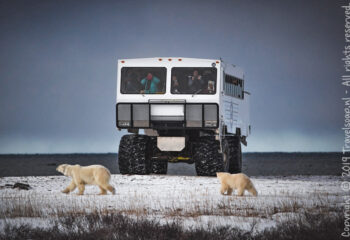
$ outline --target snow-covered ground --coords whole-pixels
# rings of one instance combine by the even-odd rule
[[[83,196],[78,196],[75,192],[67,195],[60,192],[70,183],[70,178],[63,176],[35,177],[10,177],[0,178],[0,229],[4,227],[4,222],[15,224],[26,223],[43,226],[45,221],[49,224],[49,218],[63,216],[68,213],[109,212],[121,213],[135,218],[142,217],[159,220],[161,223],[175,221],[182,223],[184,227],[200,227],[223,226],[227,225],[249,230],[253,225],[256,231],[276,225],[276,223],[295,217],[304,212],[315,212],[322,211],[328,214],[340,208],[345,194],[340,187],[340,177],[329,176],[255,177],[251,178],[258,192],[258,197],[252,197],[247,191],[244,197],[232,196],[224,196],[219,193],[220,184],[217,178],[211,177],[170,176],[152,175],[146,176],[132,175],[128,176],[120,175],[113,175],[111,183],[116,189],[116,195],[97,195],[100,189],[96,186],[87,186]],[[2,187],[6,184],[13,184],[17,182],[28,183],[33,188],[27,191]]]

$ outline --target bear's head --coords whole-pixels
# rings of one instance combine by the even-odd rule
[[[228,175],[228,173],[224,172],[216,172],[217,178],[221,180],[223,177]]]
[[[71,165],[66,164],[63,164],[59,165],[56,169],[56,170],[66,176],[69,176],[70,175],[69,166]]]

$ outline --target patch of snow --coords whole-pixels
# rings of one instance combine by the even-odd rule
[[[279,222],[295,216],[304,211],[316,211],[320,208],[340,208],[345,194],[340,187],[340,177],[332,176],[294,176],[288,177],[260,176],[251,178],[258,192],[258,197],[253,197],[247,191],[244,197],[233,196],[224,196],[219,193],[220,184],[217,178],[211,177],[144,175],[112,175],[111,183],[116,189],[116,195],[97,195],[100,189],[96,186],[87,186],[83,196],[79,196],[74,193],[67,195],[60,192],[70,183],[70,178],[63,176],[35,177],[10,177],[0,178],[0,186],[20,182],[28,184],[33,188],[27,191],[7,188],[0,188],[0,227],[4,225],[4,221],[10,224],[25,223],[27,218],[15,218],[10,214],[17,211],[25,213],[29,207],[36,211],[27,213],[34,216],[35,221],[29,221],[35,224],[43,225],[42,221],[48,221],[51,217],[62,216],[70,212],[87,213],[97,211],[105,211],[121,213],[130,216],[140,216],[165,222],[178,221],[186,228],[226,226],[238,227],[247,231],[251,230],[253,223],[255,231],[274,226]]]

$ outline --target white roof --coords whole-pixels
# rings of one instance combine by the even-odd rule
[[[123,59],[119,59],[118,62],[120,66],[146,66],[144,65],[151,66],[180,66],[178,67],[190,66],[201,67],[199,66],[208,67],[215,63],[219,65],[224,69],[226,73],[240,78],[244,78],[244,73],[243,69],[237,66],[230,64],[219,59],[209,59],[193,58],[171,57],[154,57],[152,58],[145,58]]]
[[[150,62],[159,61],[159,59],[162,59],[162,61],[167,61],[170,59],[175,61],[181,59],[181,61],[192,62],[212,62],[221,61],[218,59],[209,59],[191,58],[173,57],[154,57],[152,58],[143,58],[125,59],[120,59],[117,61],[124,61],[122,60],[129,62],[131,61],[135,63],[136,62],[141,62],[145,63],[146,62]]]

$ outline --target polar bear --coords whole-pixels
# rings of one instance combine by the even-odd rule
[[[220,181],[221,183],[221,187],[220,191],[223,196],[227,190],[227,195],[231,195],[233,191],[233,190],[237,189],[238,193],[238,196],[242,196],[244,195],[244,191],[246,190],[252,194],[252,195],[257,196],[257,192],[253,184],[249,178],[249,177],[242,173],[235,174],[231,174],[224,172],[217,172],[217,177]]]
[[[83,195],[85,189],[85,185],[88,184],[94,185],[98,185],[101,191],[99,195],[103,195],[107,194],[107,190],[114,194],[116,193],[114,187],[109,184],[110,179],[111,175],[108,169],[103,166],[99,165],[82,166],[78,165],[61,164],[55,169],[66,176],[72,177],[72,180],[68,187],[61,192],[66,193],[73,192],[77,186],[79,191],[78,195]]]

